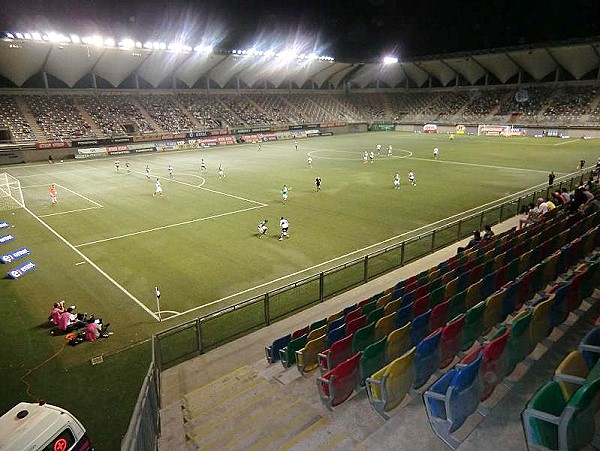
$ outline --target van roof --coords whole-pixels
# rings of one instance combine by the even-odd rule
[[[52,405],[20,402],[0,418],[0,449],[8,451],[25,451],[37,449],[42,447],[59,433],[68,425],[76,438],[84,434],[85,430],[79,421],[66,410]],[[20,419],[17,414],[22,411],[27,411],[27,415]]]

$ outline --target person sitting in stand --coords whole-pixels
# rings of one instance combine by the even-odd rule
[[[480,244],[481,240],[482,240],[480,231],[476,229],[473,233],[473,236],[466,246],[462,247],[462,246],[457,249],[457,253],[459,253],[463,252],[467,249],[474,247]]]
[[[484,231],[483,240],[485,241],[489,240],[493,238],[495,234],[492,230],[490,225],[485,225],[484,227]]]

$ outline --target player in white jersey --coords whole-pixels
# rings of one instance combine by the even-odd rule
[[[147,179],[150,179],[150,170],[149,165],[146,165],[145,172]]]
[[[391,143],[388,147],[388,156],[392,156],[392,146]]]
[[[439,148],[437,147],[436,146],[433,150],[433,155],[434,159],[437,159],[439,152]]]
[[[308,167],[312,169],[312,157],[309,153],[308,156],[307,161]]]
[[[380,155],[381,154],[381,150],[382,146],[381,144],[378,144],[376,145],[377,155]]]
[[[157,195],[155,194],[159,194],[162,198],[162,187],[160,183],[160,181],[157,177],[155,184],[155,192],[153,193],[153,197]]]
[[[125,163],[126,169],[126,171],[128,174],[131,173],[130,164],[128,161]]]
[[[205,172],[207,171],[207,167],[206,164],[202,158],[201,160],[201,165],[200,163],[201,171],[201,172]]]
[[[410,183],[414,186],[416,186],[416,180],[415,175],[411,170],[408,174],[408,178]]]
[[[368,151],[364,151],[363,159],[363,163],[368,163],[369,154]]]
[[[222,165],[223,164],[220,164],[218,170],[218,172],[219,178],[223,178],[225,177],[224,173],[224,169]]]
[[[168,168],[169,178],[172,179],[173,179],[173,169],[172,165],[169,165]]]
[[[371,151],[369,155],[370,164],[371,163],[375,162],[374,161],[375,155],[373,151]]]
[[[298,148],[298,142],[296,139],[294,142],[295,149],[297,152]]]
[[[258,140],[258,151],[261,151],[262,143],[261,145],[261,140]]]
[[[396,173],[394,177],[393,176],[393,181],[394,189],[399,189],[400,187],[400,178],[399,173]]]
[[[289,233],[288,232],[289,228],[289,224],[287,220],[283,217],[281,217],[279,224],[279,225],[281,229],[281,233],[279,237],[280,242],[285,237],[289,237]]]
[[[115,165],[116,171],[118,172],[120,167],[120,163],[119,159],[116,159],[114,163]]]

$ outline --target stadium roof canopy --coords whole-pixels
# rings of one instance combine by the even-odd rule
[[[13,38],[0,40],[0,74],[20,88],[35,74],[46,73],[61,81],[68,87],[73,87],[83,78],[92,74],[103,79],[112,87],[119,87],[128,77],[137,76],[153,88],[180,86],[191,88],[207,88],[210,79],[212,87],[279,88],[339,88],[348,80],[355,87],[397,87],[452,86],[460,80],[462,85],[501,84],[514,82],[516,75],[526,75],[527,80],[540,81],[559,73],[567,75],[566,79],[598,78],[600,63],[600,39],[535,47],[515,47],[484,52],[474,52],[421,58],[394,64],[343,62],[295,55],[274,58],[256,54],[218,53],[195,51],[176,51],[165,48],[121,48],[114,46],[49,42]]]

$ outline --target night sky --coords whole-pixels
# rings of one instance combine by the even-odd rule
[[[99,33],[116,37],[131,37],[138,40],[159,40],[169,43],[181,37],[194,46],[203,36],[218,41],[217,48],[250,48],[254,43],[309,42],[319,53],[333,56],[339,60],[373,60],[391,52],[405,59],[417,56],[536,43],[600,35],[600,0],[567,0],[464,1],[342,0],[303,1],[233,0],[188,1],[178,0],[16,0],[0,2],[0,28],[7,31],[46,31],[75,32],[81,35]]]

